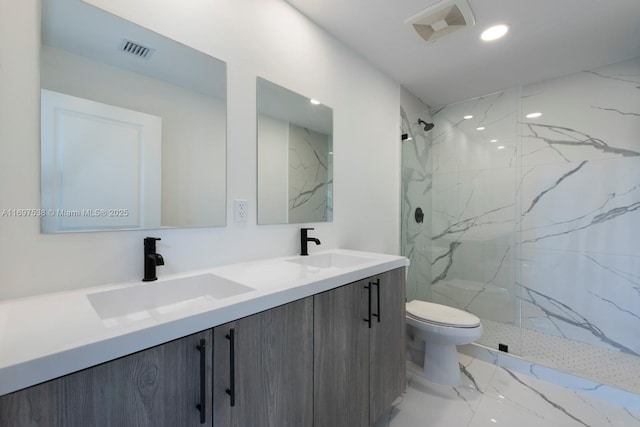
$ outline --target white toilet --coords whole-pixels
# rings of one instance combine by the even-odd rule
[[[438,304],[416,300],[406,303],[407,348],[411,361],[421,369],[418,374],[431,381],[439,384],[454,386],[460,384],[460,372],[456,346],[473,342],[483,334],[483,327],[478,317],[462,310]]]

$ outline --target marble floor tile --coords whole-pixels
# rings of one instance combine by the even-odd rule
[[[415,375],[408,374],[408,390],[397,400],[387,416],[383,417],[374,427],[419,427],[423,426],[442,427],[492,427],[496,426],[537,427],[614,427],[619,426],[640,427],[640,412],[630,410],[536,378],[479,360],[461,353],[459,357],[462,375],[462,384],[456,388],[434,384]]]
[[[498,367],[495,372],[487,391],[486,396],[517,409],[521,412],[539,419],[540,425],[560,425],[569,427],[600,426],[618,426],[635,425],[630,423],[636,423],[640,426],[640,421],[634,420],[632,415],[622,408],[591,398],[586,397],[574,391],[545,382],[529,376]]]
[[[565,425],[539,416],[538,414],[523,410],[506,404],[500,401],[485,397],[467,427],[493,427],[497,426],[510,427],[564,427]]]
[[[409,371],[407,379],[408,384],[407,391],[395,404],[388,416],[378,422],[374,427],[409,426],[432,426],[453,427],[466,426],[470,421],[494,373],[496,366],[460,353],[459,358],[461,369],[461,384],[456,387],[444,386],[432,383],[412,373],[413,368]],[[425,414],[429,414],[428,419]]]

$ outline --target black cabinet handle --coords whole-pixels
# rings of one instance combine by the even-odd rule
[[[199,351],[200,355],[200,403],[195,406],[200,411],[200,423],[205,425],[206,417],[206,354],[205,339],[201,339],[199,345],[195,347]]]
[[[377,318],[377,322],[380,323],[380,279],[378,278],[375,282],[371,282],[370,281],[369,286],[376,286],[377,294],[377,313],[371,315]]]
[[[363,286],[365,287],[363,288],[368,290],[368,318],[364,319],[363,320],[368,323],[368,328],[372,327],[371,321],[372,313],[372,301],[371,284],[370,282],[369,286]]]
[[[226,337],[230,342],[230,349],[229,353],[230,361],[230,388],[226,389],[226,393],[230,396],[230,406],[233,407],[235,406],[235,365],[234,361],[235,357],[235,331],[232,327]]]

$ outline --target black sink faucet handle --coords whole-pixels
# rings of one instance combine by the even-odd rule
[[[153,237],[144,237],[144,274],[143,281],[153,281],[157,280],[156,271],[156,267],[164,264],[164,260],[162,256],[156,252],[156,241],[161,240],[161,238]]]
[[[145,237],[144,240],[144,246],[146,251],[150,251],[155,252],[156,248],[156,241],[158,241],[162,239],[158,237]]]
[[[310,230],[314,230],[314,228],[301,228],[301,256],[308,256],[308,242],[313,242],[318,245],[322,244],[321,243],[319,239],[311,237],[308,237],[308,231]]]

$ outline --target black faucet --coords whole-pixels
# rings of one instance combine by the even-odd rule
[[[322,244],[321,243],[319,239],[307,236],[307,231],[310,230],[314,230],[314,228],[301,228],[301,256],[308,256],[308,250],[307,243],[309,242],[313,242],[318,245]]]
[[[156,241],[162,239],[153,237],[145,237],[144,240],[144,277],[141,281],[153,281],[157,280],[156,271],[156,266],[164,265],[164,261],[162,256],[156,252]]]

